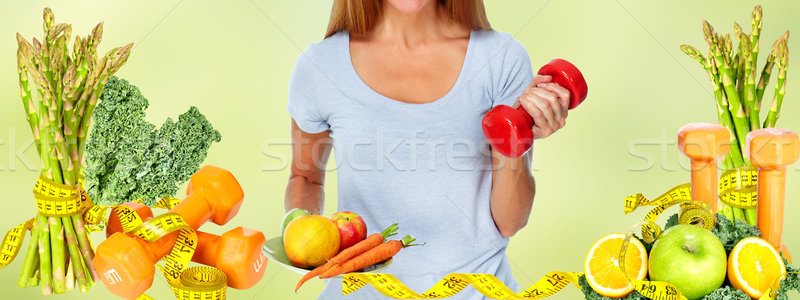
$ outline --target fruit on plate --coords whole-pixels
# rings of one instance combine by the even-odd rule
[[[338,253],[340,242],[339,233],[335,224],[329,219],[325,217],[316,215],[304,215],[296,218],[288,224],[284,233],[283,243],[286,254],[290,261],[296,266],[302,268],[313,268],[322,265],[329,259]]]
[[[732,286],[743,291],[748,295],[754,299],[758,299],[765,293],[776,278],[786,272],[786,266],[777,251],[766,241],[760,238],[754,237],[750,237],[742,240],[734,247],[730,254],[728,262],[728,278]]]
[[[642,243],[637,238],[631,238],[625,257],[625,269],[627,276],[622,272],[619,262],[619,255],[623,242],[625,238],[625,234],[618,233],[605,236],[594,243],[587,254],[584,264],[586,278],[591,287],[599,294],[607,297],[616,298],[621,298],[626,296],[634,290],[634,287],[628,279],[644,280],[647,274],[647,253]]]
[[[668,282],[676,286],[685,297],[690,300],[699,299],[710,293],[721,286],[725,280],[727,260],[726,253],[720,240],[710,231],[695,225],[680,224],[670,228],[657,238],[650,252],[649,261],[650,280]]]
[[[365,239],[367,235],[367,226],[361,217],[357,214],[347,211],[343,211],[333,214],[331,219],[335,224],[339,232],[340,240],[340,247],[339,251],[346,249]]]
[[[289,223],[295,219],[300,216],[307,215],[311,215],[309,214],[311,213],[304,209],[300,208],[295,208],[286,213],[282,221],[281,230],[281,234],[282,236],[284,232]]]

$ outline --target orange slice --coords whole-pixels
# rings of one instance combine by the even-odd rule
[[[761,297],[769,288],[775,279],[785,273],[786,269],[783,261],[773,246],[763,239],[755,237],[750,237],[742,240],[736,245],[729,256],[728,265],[728,278],[732,286],[743,291],[752,298],[757,299]]]
[[[632,238],[626,253],[625,260],[625,265],[628,276],[626,277],[620,268],[619,261],[619,254],[626,234],[617,233],[606,236],[602,238],[593,244],[586,257],[584,265],[586,278],[591,287],[599,294],[607,297],[616,298],[625,297],[633,291],[634,287],[628,279],[644,280],[647,273],[647,253],[642,243],[637,238]]]

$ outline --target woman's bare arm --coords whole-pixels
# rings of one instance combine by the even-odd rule
[[[509,237],[513,235],[527,224],[531,211],[536,189],[535,182],[530,170],[532,155],[532,150],[516,159],[504,157],[496,151],[492,150],[493,161],[494,165],[491,199],[491,213],[497,227],[503,236]],[[532,129],[535,139],[546,138],[565,126],[570,95],[567,90],[550,81],[553,79],[549,76],[536,76],[531,84],[518,99],[518,102],[534,120],[534,125]]]
[[[324,190],[325,170],[332,146],[329,131],[314,134],[306,133],[299,128],[294,120],[292,120],[291,136],[292,142],[292,156],[291,171],[286,190],[284,203],[286,211],[296,208],[303,208],[314,214],[321,214],[324,209]]]
[[[519,158],[514,159],[505,157],[495,150],[491,150],[495,167],[492,175],[492,189],[490,197],[490,204],[492,216],[498,229],[503,236],[508,237],[513,235],[527,224],[531,211],[536,189],[535,182],[530,170],[531,152],[527,153]]]

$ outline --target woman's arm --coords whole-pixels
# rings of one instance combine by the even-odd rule
[[[294,208],[302,208],[314,214],[321,214],[324,209],[324,188],[325,170],[332,146],[328,131],[315,134],[306,133],[300,129],[294,120],[292,120],[291,136],[292,142],[292,156],[291,171],[286,190],[284,203],[286,212]]]
[[[532,157],[532,150],[517,159],[505,157],[493,149],[492,153],[494,166],[492,177],[492,191],[490,197],[490,204],[492,216],[498,229],[503,236],[508,237],[513,235],[527,224],[531,211],[536,190],[535,182],[530,169]],[[533,132],[535,139],[541,139],[549,136],[556,131],[565,126],[569,101],[569,92],[551,81],[551,76],[536,76],[531,84],[518,99],[518,103],[524,107],[534,120]]]

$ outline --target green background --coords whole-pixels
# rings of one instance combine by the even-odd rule
[[[717,122],[710,85],[701,67],[678,50],[684,42],[705,50],[700,19],[706,18],[721,32],[732,32],[734,20],[748,28],[754,1],[642,1],[638,0],[568,1],[520,1],[486,1],[487,12],[494,29],[514,33],[531,54],[535,69],[555,57],[567,58],[581,68],[590,85],[589,101],[571,113],[567,127],[548,139],[537,141],[534,165],[538,191],[529,225],[512,238],[508,251],[514,274],[521,286],[527,287],[551,270],[582,271],[583,256],[594,241],[607,234],[628,231],[647,211],[623,215],[623,197],[640,192],[652,197],[689,180],[688,163],[675,146],[677,129],[688,122]],[[15,155],[33,140],[24,119],[17,87],[15,31],[30,39],[41,36],[41,14],[44,6],[52,7],[58,22],[73,23],[73,33],[85,36],[98,21],[106,21],[101,51],[135,41],[135,47],[128,62],[118,74],[139,86],[151,102],[147,118],[156,124],[185,111],[191,104],[199,107],[223,134],[223,142],[213,145],[206,163],[228,168],[239,178],[247,196],[239,215],[227,226],[206,225],[202,230],[219,233],[241,225],[262,230],[267,237],[277,236],[283,212],[283,194],[289,171],[289,117],[286,112],[287,86],[296,57],[309,43],[321,40],[329,16],[331,0],[171,1],[3,1],[0,5],[0,165],[0,186],[3,190],[0,228],[10,228],[35,214],[31,191],[39,163],[32,148],[19,157]],[[230,299],[315,299],[323,282],[314,280],[298,293],[291,292],[300,275],[269,263],[262,282],[245,291],[229,289]],[[761,62],[775,39],[787,29],[798,30],[800,1],[769,1],[765,6]],[[800,163],[789,168],[784,241],[800,259],[800,214]],[[0,288],[8,298],[41,297],[39,288],[19,289],[15,284],[22,263],[18,260],[0,272]],[[780,127],[800,130],[800,96],[791,71]],[[336,205],[336,176],[331,170],[326,183],[326,216],[334,213]],[[87,293],[69,292],[67,296],[101,300],[113,296],[100,284]],[[159,274],[148,294],[162,300],[173,296]],[[577,299],[582,295],[570,286],[554,299]],[[98,244],[104,236],[95,233],[93,240]],[[794,37],[789,48],[798,47]]]

